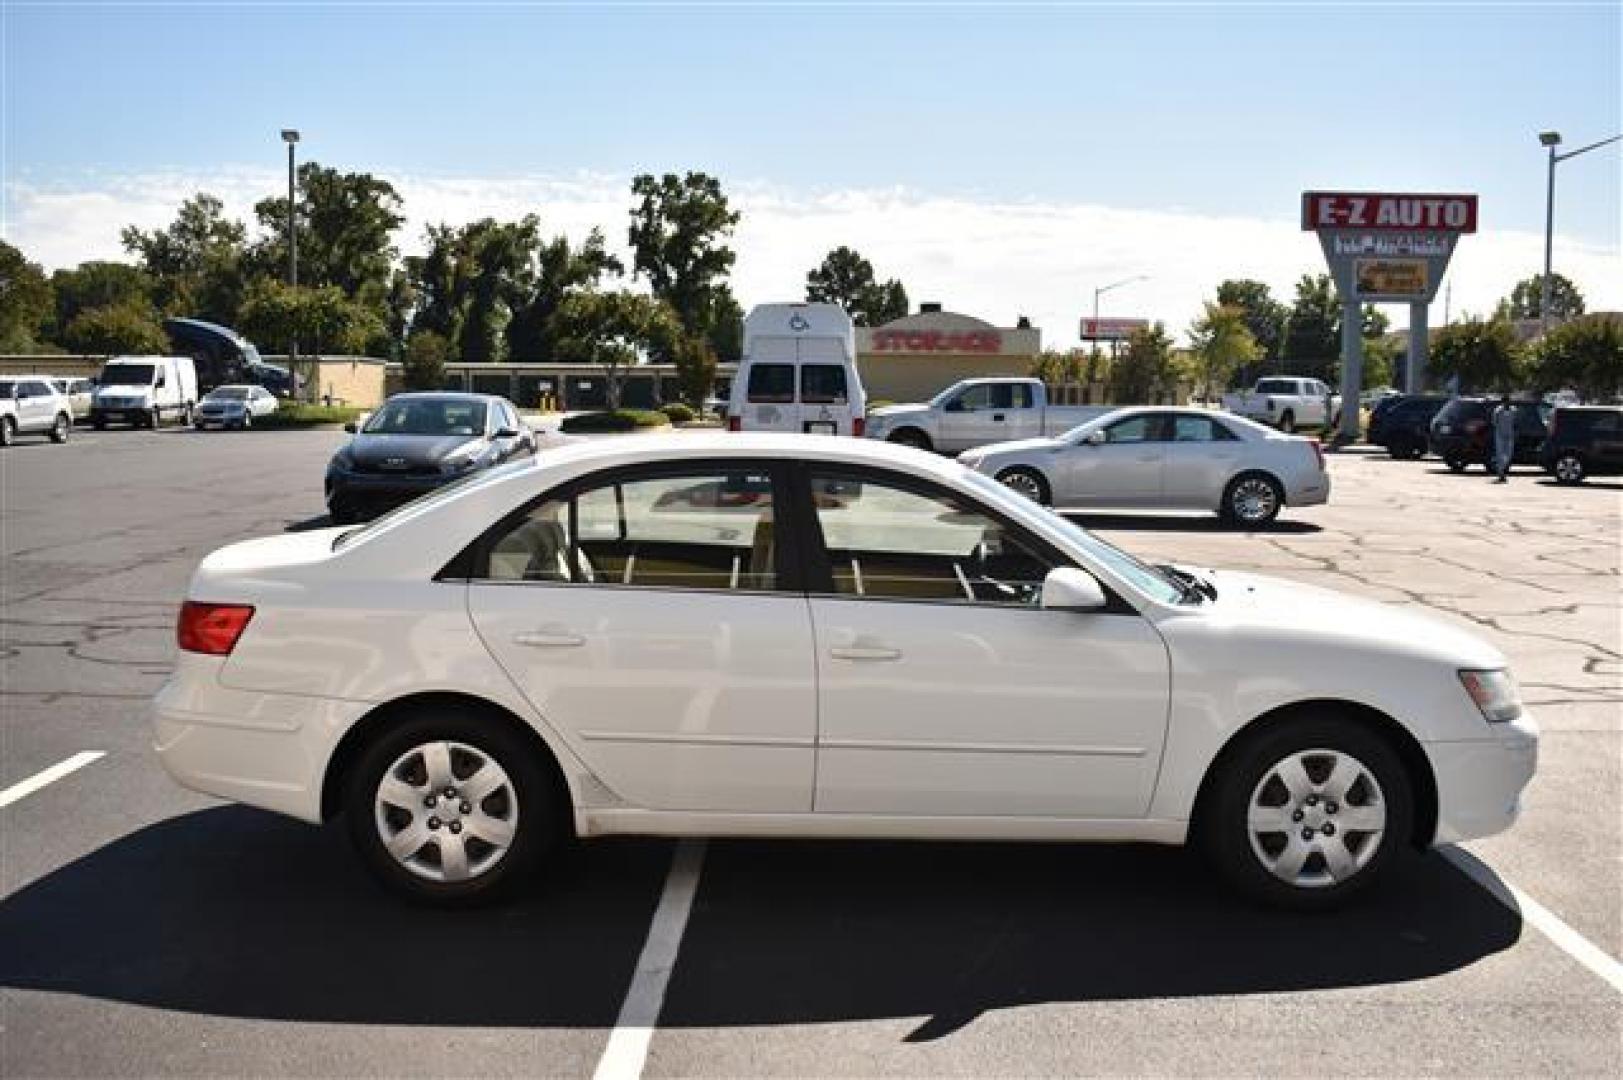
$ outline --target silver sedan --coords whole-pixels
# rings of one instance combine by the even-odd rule
[[[1330,482],[1317,441],[1282,433],[1236,416],[1188,408],[1129,407],[1110,412],[1057,437],[1001,443],[965,452],[957,460],[1041,503],[1067,509],[1164,509],[1213,511],[1241,525],[1259,525],[1271,521],[1283,507],[1323,504],[1329,499]]]

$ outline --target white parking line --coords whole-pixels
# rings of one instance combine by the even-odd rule
[[[1538,929],[1560,949],[1611,985],[1614,990],[1623,993],[1623,964],[1589,941],[1549,910],[1506,880],[1498,876],[1474,856],[1459,847],[1440,848],[1441,855],[1511,910]]]
[[[103,757],[104,751],[83,751],[71,757],[5,789],[0,792],[0,809],[5,807]]]
[[[678,844],[630,986],[615,1025],[594,1074],[594,1080],[636,1080],[640,1078],[697,889],[705,851],[704,840],[683,840]]]

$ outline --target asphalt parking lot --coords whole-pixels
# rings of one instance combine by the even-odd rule
[[[719,842],[687,846],[697,888],[642,1073],[648,1076],[1099,1074],[1618,1074],[1623,1059],[1623,721],[1623,483],[1561,489],[1522,469],[1509,485],[1355,451],[1332,458],[1333,500],[1252,535],[1199,518],[1078,517],[1136,553],[1222,568],[1253,569],[1433,610],[1490,638],[1509,655],[1544,729],[1541,766],[1517,829],[1458,853],[1417,858],[1384,893],[1346,913],[1308,918],[1252,909],[1220,890],[1192,856],[1152,847]],[[65,447],[29,440],[0,458],[0,785],[11,798],[0,811],[0,1075],[590,1075],[606,1060],[676,848],[658,840],[587,844],[535,895],[502,910],[447,915],[400,907],[371,888],[338,835],[180,791],[150,754],[144,706],[172,663],[173,615],[195,562],[236,538],[322,524],[321,467],[343,437],[337,431],[211,434],[171,431],[80,433]],[[102,754],[54,782],[13,795],[44,770],[86,752]]]

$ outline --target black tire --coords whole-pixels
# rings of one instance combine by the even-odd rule
[[[17,426],[14,418],[8,416],[0,419],[0,447],[10,447],[16,442],[17,434]]]
[[[93,416],[92,421],[92,426],[95,431],[105,431],[107,427],[107,422],[105,418],[98,416]]]
[[[1279,421],[1279,430],[1284,433],[1290,434],[1295,432],[1296,428],[1294,413],[1290,410],[1287,410],[1281,414]]]
[[[158,407],[154,407],[148,411],[145,420],[145,426],[153,430],[158,430],[161,424],[161,415]]]
[[[1445,456],[1444,460],[1447,467],[1454,473],[1463,473],[1468,467],[1469,463],[1464,458],[1457,455]]]
[[[999,472],[996,477],[998,482],[1044,506],[1049,506],[1052,502],[1052,492],[1049,483],[1041,473],[1034,469],[1017,465]]]
[[[925,451],[933,451],[933,442],[926,433],[915,428],[903,428],[889,435],[887,441]]]
[[[1321,910],[1339,905],[1378,882],[1394,862],[1410,853],[1414,817],[1413,784],[1397,752],[1381,734],[1352,718],[1329,711],[1274,724],[1225,751],[1214,764],[1209,789],[1196,813],[1195,840],[1223,877],[1244,894],[1271,905],[1298,910]],[[1325,792],[1328,774],[1305,769],[1317,807],[1303,806],[1284,786],[1273,770],[1296,754],[1323,769],[1350,757],[1366,774],[1344,795],[1345,805],[1337,806]],[[1319,881],[1287,882],[1264,862],[1265,857],[1284,858],[1286,846],[1315,846],[1301,866],[1301,876]],[[1374,806],[1384,811],[1384,822],[1378,834],[1349,829],[1335,836],[1323,832],[1356,811],[1368,814]],[[1252,833],[1250,819],[1254,795],[1258,802],[1284,800],[1266,808],[1279,810],[1284,831]],[[1336,881],[1324,852],[1338,839],[1356,867],[1348,876]],[[1316,834],[1307,845],[1296,845],[1298,827]],[[1294,805],[1297,813],[1314,815],[1297,820],[1290,811]]]
[[[502,720],[467,704],[447,703],[416,709],[397,717],[361,752],[349,776],[343,802],[350,838],[367,870],[384,888],[411,902],[440,907],[465,907],[496,901],[533,877],[535,870],[556,845],[567,824],[559,820],[559,803],[548,773],[532,744]],[[420,746],[444,743],[465,748],[448,756],[453,765],[470,770],[480,757],[497,765],[509,781],[501,789],[483,798],[472,812],[462,811],[439,791],[431,794],[445,802],[409,812],[378,808],[378,791],[386,773]],[[440,813],[468,820],[487,811],[511,815],[512,841],[487,868],[461,881],[433,880],[396,859],[385,846],[382,829],[420,826],[425,839],[417,857],[430,867],[439,860],[442,841],[465,842],[471,870],[481,858],[479,847],[495,850],[469,827],[466,838],[452,841],[450,826],[426,815]],[[413,776],[412,769],[427,762],[425,757],[416,756],[396,776]],[[457,772],[457,785],[469,778]]]
[[[1560,454],[1554,462],[1551,471],[1557,483],[1564,485],[1577,485],[1583,483],[1588,474],[1582,457],[1574,452],[1568,451]]]
[[[1285,504],[1284,488],[1276,478],[1264,472],[1250,471],[1239,474],[1230,481],[1223,493],[1220,515],[1227,524],[1251,528],[1265,526],[1274,521]],[[1268,494],[1260,493],[1255,487],[1258,483],[1268,488]]]
[[[242,422],[240,426],[242,430],[246,431],[251,429],[253,425],[253,419],[251,414],[245,412]]]
[[[329,521],[333,525],[347,525],[356,523],[358,519],[357,515],[351,510],[347,504],[341,501],[335,501],[328,504]]]
[[[52,442],[62,444],[67,442],[72,428],[72,419],[67,413],[59,413],[56,418],[49,434]]]

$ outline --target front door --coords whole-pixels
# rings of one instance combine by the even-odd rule
[[[1103,428],[1104,442],[1080,442],[1061,456],[1054,498],[1055,505],[1063,507],[1129,507],[1157,505],[1161,502],[1166,445],[1163,441],[1163,413],[1138,413]]]
[[[625,470],[599,475],[545,500],[492,536],[469,594],[469,611],[486,646],[546,721],[607,786],[632,806],[670,810],[734,812],[802,812],[811,809],[816,715],[814,658],[808,609],[780,535],[774,466],[733,463]]]
[[[1136,612],[1078,613],[1038,608],[1042,578],[1063,559],[1040,541],[946,489],[881,472],[811,469],[810,488],[821,546],[814,551],[811,607],[820,677],[816,805],[818,812],[896,815],[1004,815],[1131,819],[1146,813],[1165,735],[1169,687],[1168,655],[1158,633]]]

